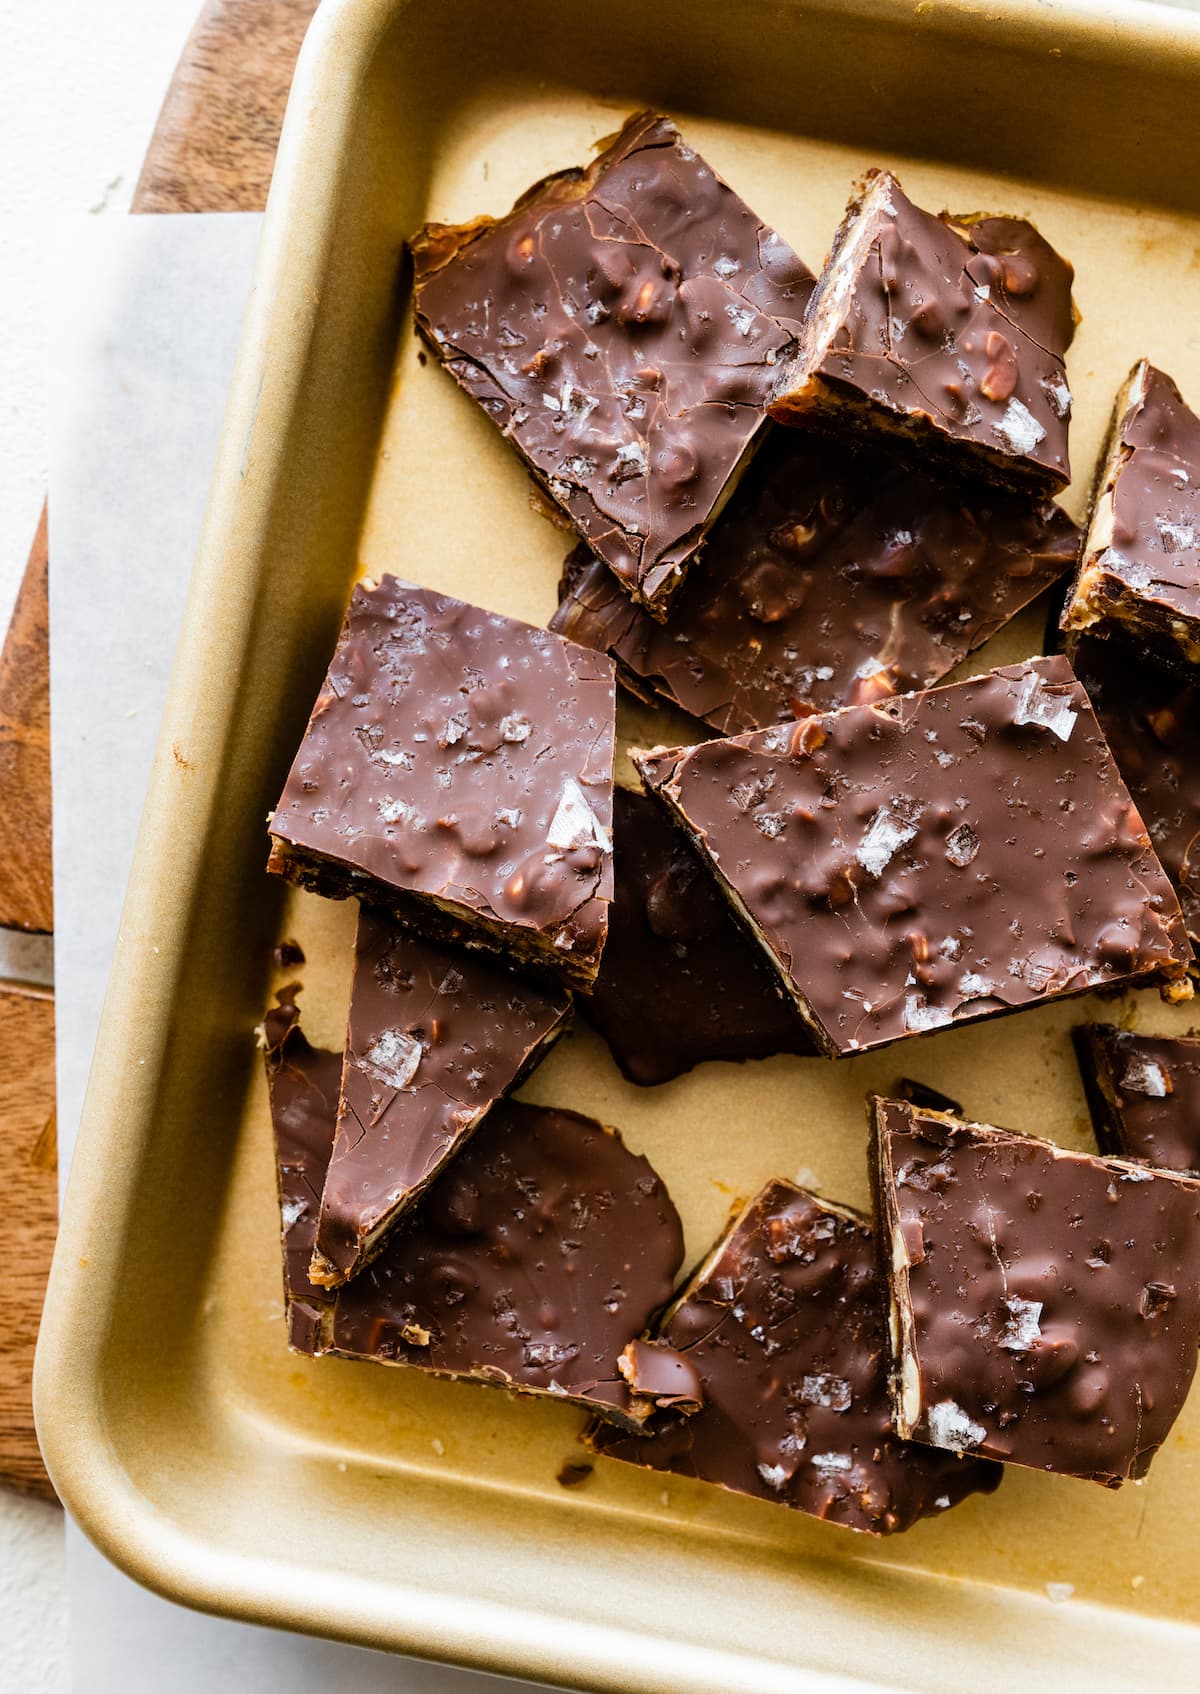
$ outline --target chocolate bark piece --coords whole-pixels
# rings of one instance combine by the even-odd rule
[[[1062,628],[1105,634],[1120,626],[1192,665],[1200,664],[1200,419],[1188,408],[1171,378],[1144,359],[1137,363],[1117,397],[1106,450],[1099,468],[1078,574],[1063,614]]]
[[[618,786],[614,794],[615,892],[607,942],[596,983],[578,1006],[605,1038],[625,1078],[643,1087],[666,1082],[706,1060],[745,1060],[785,1052],[812,1055],[815,1046],[793,1001],[781,991],[774,971],[737,920],[703,860],[657,800]]]
[[[656,1411],[640,1437],[593,1422],[584,1439],[596,1453],[703,1480],[877,1536],[900,1531],[976,1492],[995,1489],[1002,1473],[997,1465],[958,1459],[897,1439],[891,1427],[883,1292],[870,1225],[861,1216],[783,1181],[772,1181],[739,1213],[659,1324],[657,1333],[696,1374],[704,1403],[691,1417]]]
[[[359,1272],[379,1252],[390,1230],[462,1146],[497,1100],[516,1088],[569,1023],[571,998],[564,990],[538,991],[478,954],[440,947],[407,934],[385,913],[364,906],[359,915],[355,965],[334,1145],[326,1174],[310,1278],[319,1285],[338,1286]]]
[[[1092,704],[1111,751],[1143,819],[1159,859],[1176,888],[1191,940],[1200,946],[1200,684],[1180,670],[1155,662],[1132,634],[1116,631],[1105,637],[1085,633],[1068,638],[1067,651]]]
[[[331,1309],[329,1292],[310,1280],[309,1269],[316,1233],[322,1190],[332,1144],[342,1065],[341,1055],[311,1047],[301,1029],[296,997],[301,985],[295,982],[277,993],[277,1004],[267,1013],[261,1030],[275,1146],[275,1166],[280,1213],[285,1307],[291,1347],[310,1353]]]
[[[682,1230],[676,1208],[647,1159],[626,1149],[618,1133],[572,1111],[502,1101],[389,1237],[377,1259],[351,1282],[332,1292],[307,1283],[317,1197],[334,1139],[339,1057],[310,1047],[297,1028],[295,1004],[267,1020],[267,1064],[280,1165],[291,1345],[312,1356],[332,1354],[504,1386],[516,1392],[572,1401],[636,1429],[644,1411],[633,1403],[618,1362],[669,1298],[682,1258]]]
[[[271,823],[270,869],[331,898],[355,895],[384,907],[427,938],[480,947],[583,986],[595,977],[612,897],[611,823],[615,685],[611,661],[556,635],[386,576],[355,588],[331,665]]]
[[[1154,1036],[1091,1023],[1074,1028],[1071,1033],[1097,1137],[1102,1152],[1163,1168],[1200,1172],[1200,1038]]]
[[[1068,437],[1071,403],[1063,362],[1076,322],[1071,294],[1073,269],[1026,220],[1005,216],[930,214],[911,203],[890,171],[871,170],[859,182],[813,297],[798,350],[783,368],[770,413],[783,422],[891,432],[966,469],[974,469],[1009,485],[1054,492],[1069,482]]]
[[[666,801],[708,859],[828,1054],[838,1057],[914,1035],[1104,986],[1159,977],[1169,998],[1189,998],[1188,947],[1179,906],[1068,661],[1060,655],[1004,667],[971,681],[817,716],[749,735],[635,757],[647,787]]]
[[[645,111],[632,117],[589,168],[565,171],[534,185],[505,217],[455,226],[429,224],[412,239],[416,322],[438,359],[504,433],[534,476],[633,596],[660,616],[766,426],[765,410],[779,357],[793,342],[815,280],[804,264],[685,143],[669,119]]]
[[[894,1408],[898,1433],[942,1447],[1115,1485],[1144,1474],[1181,1408],[1195,1371],[1200,1331],[1200,1183],[1182,1175],[1066,1150],[1024,1135],[923,1111],[905,1102],[875,1102],[875,1182],[891,1299]]]
[[[727,735],[935,683],[1075,564],[1078,529],[1053,502],[943,479],[909,465],[897,451],[857,451],[803,432],[774,430],[713,530],[703,556],[674,600],[666,628],[623,595],[602,563],[581,547],[568,560],[551,629],[614,657],[620,681],[643,698],[662,697]]]

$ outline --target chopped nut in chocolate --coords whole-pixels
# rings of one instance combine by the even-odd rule
[[[875,1102],[877,1202],[891,1292],[894,1408],[899,1433],[940,1447],[1116,1485],[1144,1475],[1183,1404],[1195,1371],[1200,1334],[1200,1182],[1181,1175],[1061,1149],[1031,1137],[926,1112],[902,1101]]]
[[[1078,529],[1052,501],[938,479],[891,450],[860,451],[798,431],[775,430],[749,469],[662,626],[624,596],[603,564],[581,547],[568,560],[552,629],[614,657],[620,681],[641,697],[660,696],[729,735],[847,704],[863,703],[937,682],[1075,563]]]
[[[677,1211],[648,1161],[626,1149],[616,1132],[574,1112],[502,1101],[389,1237],[378,1257],[351,1282],[334,1291],[309,1284],[307,1270],[316,1227],[316,1206],[334,1139],[340,1059],[310,1046],[299,1029],[294,1001],[268,1015],[266,1058],[277,1147],[291,1344],[309,1355],[335,1354],[500,1385],[515,1391],[573,1401],[635,1429],[641,1417],[621,1373],[619,1359],[668,1299],[682,1259],[682,1232]]]
[[[446,369],[499,427],[541,484],[634,597],[661,615],[766,425],[765,409],[780,355],[793,344],[814,280],[806,267],[685,142],[667,118],[643,112],[631,118],[588,169],[568,170],[536,184],[500,220],[484,217],[462,226],[428,225],[412,239],[417,325]]]
[[[891,172],[872,170],[859,183],[815,292],[797,353],[784,365],[770,412],[783,423],[815,423],[896,433],[968,470],[975,469],[1010,485],[1054,492],[1070,481],[1067,439],[1071,407],[1063,357],[1073,337],[1072,268],[1026,220],[996,216],[935,216],[913,205]]]
[[[607,942],[596,982],[578,1007],[602,1033],[624,1075],[635,1084],[662,1084],[704,1061],[759,1058],[780,1052],[813,1054],[815,1046],[791,997],[782,992],[775,972],[736,919],[703,859],[657,801],[618,786],[614,794],[614,894]]]
[[[1155,1036],[1092,1023],[1074,1028],[1072,1037],[1101,1152],[1176,1170],[1200,1172],[1200,1038]]]
[[[935,1088],[914,1079],[902,1077],[896,1080],[893,1092],[895,1097],[912,1104],[922,1109],[961,1115],[962,1109],[959,1103]]]
[[[349,1020],[334,1145],[326,1174],[310,1278],[317,1283],[335,1287],[359,1272],[379,1252],[389,1231],[468,1138],[496,1100],[515,1088],[567,1025],[572,1004],[565,990],[538,991],[475,952],[445,948],[407,934],[385,912],[365,907],[360,912]]]
[[[1067,650],[1075,670],[1088,695],[1113,757],[1142,817],[1158,857],[1176,887],[1191,941],[1200,945],[1200,685],[1193,678],[1153,659],[1131,633],[1116,630],[1103,637],[1086,633],[1069,638]]]
[[[778,1180],[741,1211],[657,1327],[665,1355],[638,1365],[648,1377],[687,1365],[701,1390],[690,1389],[687,1412],[654,1411],[643,1435],[632,1436],[594,1422],[585,1438],[596,1453],[701,1479],[861,1531],[884,1534],[902,1531],[972,1494],[996,1488],[1002,1473],[997,1465],[950,1457],[897,1439],[891,1428],[884,1307],[872,1235],[866,1219]]]
[[[1200,420],[1184,403],[1174,381],[1143,359],[1135,366],[1117,398],[1107,450],[1099,469],[1079,572],[1062,616],[1064,630],[1090,630],[1102,635],[1120,626],[1192,665],[1200,664]]]
[[[717,872],[730,898],[766,950],[826,1053],[835,1056],[1110,984],[1160,977],[1170,998],[1187,998],[1189,949],[1178,904],[1069,663],[1059,655],[1002,668],[971,681],[826,714],[744,736],[636,757],[646,785],[667,802]]]
[[[559,636],[389,577],[355,589],[334,657],[270,827],[271,869],[325,896],[369,898],[431,938],[479,946],[585,986],[594,977],[604,940],[612,885],[611,824],[615,686],[611,661]]]

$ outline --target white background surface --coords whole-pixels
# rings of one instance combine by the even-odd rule
[[[46,301],[54,220],[66,211],[107,217],[126,210],[163,93],[197,9],[197,0],[0,0],[0,627],[6,626],[46,487],[47,467]],[[58,1694],[67,1687],[65,1568],[61,1512],[0,1490],[0,1687],[4,1694]]]

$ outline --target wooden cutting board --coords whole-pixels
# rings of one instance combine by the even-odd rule
[[[206,212],[261,210],[265,205],[283,114],[300,45],[317,0],[207,0],[183,53],[166,96],[132,203],[133,212]],[[9,1237],[17,1250],[5,1300],[0,1305],[0,1483],[53,1497],[36,1445],[31,1398],[33,1351],[57,1225],[53,999],[48,993],[15,984],[0,984],[0,1192],[5,1196]],[[47,521],[44,509],[0,660],[0,863],[0,927],[47,933],[53,928],[49,738],[49,657],[47,595]]]

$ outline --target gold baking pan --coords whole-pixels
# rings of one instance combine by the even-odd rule
[[[39,1432],[55,1486],[85,1530],[120,1567],[176,1600],[217,1612],[619,1694],[760,1694],[866,1685],[936,1694],[1193,1689],[1200,1660],[1200,1395],[1141,1484],[1117,1492],[1015,1470],[999,1492],[880,1545],[767,1505],[601,1461],[585,1487],[563,1489],[555,1474],[576,1452],[577,1412],[394,1370],[289,1356],[284,1339],[270,1129],[252,1029],[271,989],[269,945],[287,932],[305,947],[305,1026],[317,1041],[340,1043],[348,983],[351,910],[290,893],[264,875],[265,829],[358,571],[393,571],[539,623],[550,615],[565,538],[535,512],[517,459],[440,371],[419,361],[399,258],[402,237],[422,222],[503,210],[534,177],[576,161],[638,105],[664,107],[760,214],[819,265],[859,168],[889,163],[921,204],[1028,213],[1076,263],[1083,324],[1070,356],[1078,510],[1114,390],[1136,356],[1147,354],[1200,397],[1200,18],[1153,5],[1034,0],[605,0],[325,0],[301,58],[68,1195],[43,1324],[36,1387]],[[525,1092],[614,1122],[661,1170],[684,1214],[691,1257],[707,1246],[733,1198],[775,1173],[817,1182],[829,1196],[866,1202],[864,1091],[906,1071],[964,1101],[972,1115],[1086,1145],[1085,1110],[1064,1032],[1090,1009],[1078,1001],[839,1064],[792,1059],[705,1068],[656,1091],[625,1085],[598,1040],[581,1029],[557,1047]],[[971,665],[1040,648],[1040,610]],[[1187,1026],[1144,994],[1129,1009],[1145,1026]],[[626,732],[671,734],[628,716]]]

